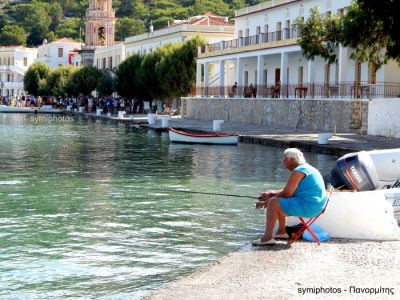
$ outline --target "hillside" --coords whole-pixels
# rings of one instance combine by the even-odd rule
[[[2,12],[0,18],[0,45],[26,44],[31,47],[41,44],[44,38],[50,41],[58,38],[65,37],[72,38],[76,40],[84,40],[84,16],[89,0],[15,0],[0,0],[0,8]],[[116,34],[116,40],[122,40],[126,37],[146,32],[151,23],[157,29],[167,26],[168,22],[177,19],[186,19],[191,16],[198,15],[211,11],[223,16],[233,16],[235,10],[258,3],[265,2],[265,0],[150,0],[113,0],[113,7],[117,15]]]

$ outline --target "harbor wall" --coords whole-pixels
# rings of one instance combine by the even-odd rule
[[[366,133],[368,128],[368,100],[352,100],[346,99],[342,100],[332,99],[269,99],[247,98],[205,98],[198,97],[194,98],[182,98],[181,114],[183,118],[205,120],[213,120],[218,119],[227,122],[262,125],[270,126],[274,128],[288,128],[310,130],[317,132],[332,132],[336,129],[337,132],[349,132]]]
[[[385,136],[392,138],[400,138],[400,98],[393,98],[389,99],[375,99],[369,102],[368,112],[368,134],[373,135]]]

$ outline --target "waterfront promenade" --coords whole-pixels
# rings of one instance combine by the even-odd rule
[[[291,147],[296,147],[304,151],[326,154],[337,156],[341,156],[347,153],[365,150],[400,148],[400,139],[383,137],[357,133],[342,133],[338,132],[330,138],[328,144],[322,145],[318,143],[318,134],[313,132],[291,128],[273,128],[265,126],[260,126],[248,124],[232,123],[223,123],[221,126],[221,132],[237,133],[240,134],[240,142],[255,144],[259,144],[284,148]],[[133,124],[156,131],[166,131],[166,128],[161,127],[161,120],[158,118],[155,125],[147,125],[147,115],[140,115],[128,116],[122,119],[117,118],[117,116],[108,117],[105,115],[97,116],[94,114],[78,114],[88,118],[97,118],[119,123]],[[178,129],[199,131],[204,132],[212,132],[213,128],[213,121],[208,121],[184,119],[177,117],[172,117],[170,121],[170,126]],[[74,115],[79,113],[70,113]]]
[[[232,299],[238,300],[295,299],[397,299],[400,292],[400,284],[398,272],[400,265],[400,260],[397,253],[400,246],[400,241],[390,242],[354,241],[341,239],[329,241],[318,246],[314,243],[301,241],[289,246],[283,241],[273,246],[253,247],[249,243],[237,252],[231,253],[214,263],[190,275],[170,284],[144,299],[149,300],[209,300]]]

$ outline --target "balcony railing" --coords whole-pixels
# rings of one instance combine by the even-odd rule
[[[231,49],[260,44],[265,43],[270,43],[283,40],[284,39],[294,39],[300,37],[300,28],[296,27],[289,28],[291,29],[286,28],[282,30],[274,32],[262,33],[252,36],[242,37],[232,40],[217,42],[219,43],[207,44],[200,47],[200,53],[203,54],[227,49]]]
[[[202,87],[197,87],[196,94],[207,97],[212,97],[259,98],[296,98],[319,99],[367,99],[400,97],[400,83],[394,83],[380,82],[372,84],[365,82],[344,82],[340,83],[314,83],[292,84],[282,85],[278,84],[272,85],[259,85],[255,87],[241,86],[236,87],[230,86],[210,86],[206,88]]]
[[[253,13],[266,9],[285,4],[296,1],[294,0],[270,0],[263,3],[256,5],[244,8],[235,12],[235,17],[237,17],[248,14]]]

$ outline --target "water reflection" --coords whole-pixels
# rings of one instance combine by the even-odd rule
[[[2,165],[0,172],[0,297],[21,299],[30,298],[48,299],[69,297],[122,298],[136,299],[165,283],[190,272],[243,245],[262,230],[263,223],[262,212],[253,209],[252,199],[173,192],[180,190],[247,195],[255,195],[261,190],[282,185],[289,173],[281,166],[282,149],[243,144],[236,146],[170,145],[166,136],[132,127],[111,125],[105,122],[80,120],[62,123],[33,123],[28,115],[2,114],[0,118],[0,158]],[[324,155],[307,154],[307,160],[322,170],[329,170],[335,159]]]

